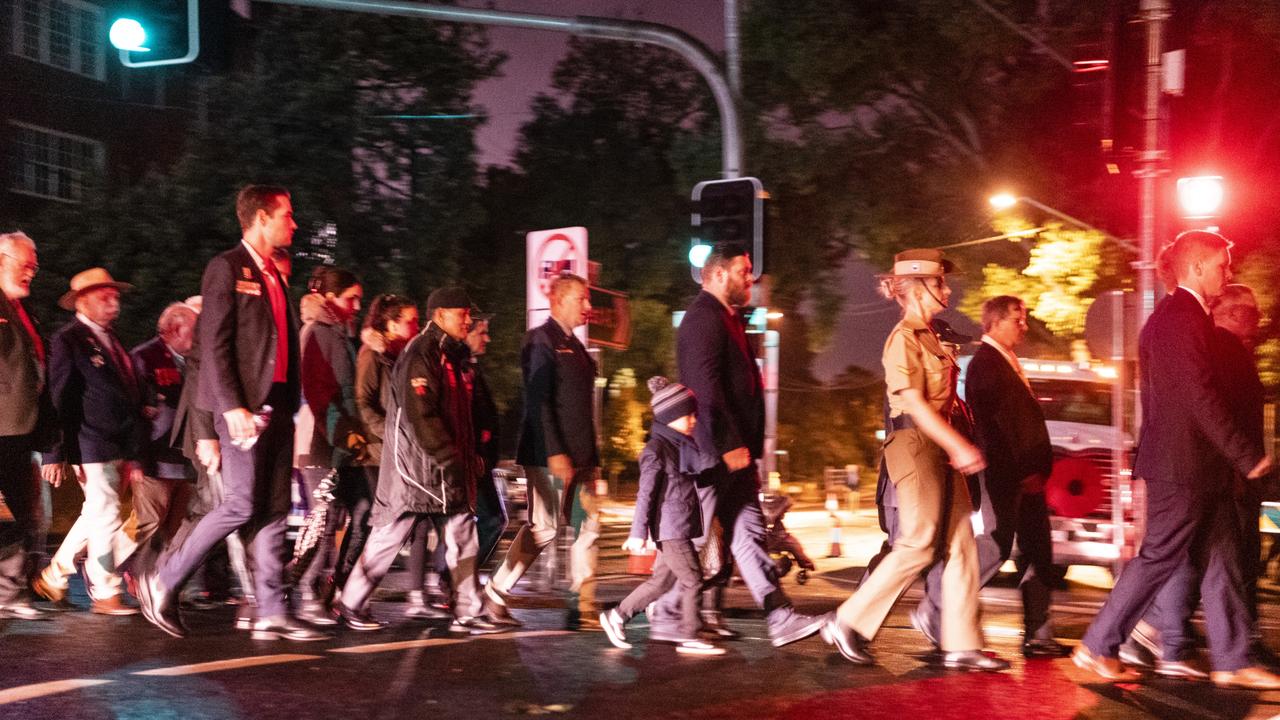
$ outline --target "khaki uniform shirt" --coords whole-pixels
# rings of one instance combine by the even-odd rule
[[[897,417],[906,411],[900,392],[909,388],[919,389],[927,402],[946,419],[955,394],[957,366],[953,351],[945,347],[929,326],[917,319],[904,319],[894,327],[885,343],[882,359],[885,374],[886,390],[891,417]]]

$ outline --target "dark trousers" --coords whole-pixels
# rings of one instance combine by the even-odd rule
[[[975,537],[978,553],[980,586],[985,587],[998,573],[1001,567],[1010,557],[1016,540],[1018,551],[1015,561],[1020,576],[1019,583],[1022,598],[1025,639],[1052,640],[1054,631],[1049,618],[1052,578],[1054,574],[1049,515],[1043,492],[1026,496],[1018,485],[1005,482],[990,484],[984,475],[980,481],[982,532]],[[920,611],[933,628],[941,628],[941,581],[943,564],[939,561],[931,567],[926,576],[924,597],[921,602]]]
[[[1122,572],[1109,598],[1081,640],[1094,655],[1115,657],[1119,648],[1165,586],[1189,560],[1200,583],[1207,624],[1211,665],[1215,671],[1233,671],[1249,666],[1250,623],[1243,592],[1236,511],[1230,495],[1223,487],[1196,488],[1165,481],[1147,480],[1147,533],[1139,554]]]
[[[243,450],[233,446],[224,420],[220,415],[214,419],[220,445],[224,499],[193,527],[183,543],[174,547],[160,560],[157,571],[160,582],[172,592],[177,592],[213,548],[232,532],[239,532],[245,545],[252,545],[255,564],[254,581],[259,617],[266,618],[286,614],[282,551],[290,498],[293,439],[293,419],[289,413],[276,411],[252,448]],[[275,384],[266,402],[278,409],[290,404],[286,385]]]
[[[157,538],[160,545],[169,542],[177,535],[183,522],[187,518],[194,490],[193,482],[185,479],[174,479],[145,477],[132,484],[133,506],[137,519],[135,540],[139,548],[145,548],[153,538]]]
[[[337,483],[333,490],[334,499],[328,515],[324,535],[310,564],[299,579],[299,588],[304,599],[311,599],[320,591],[319,584],[327,578],[333,577],[333,587],[341,588],[362,551],[370,531],[369,518],[377,483],[376,467],[371,477],[362,467],[345,467],[338,470]],[[324,478],[331,472],[329,468],[306,467],[301,470],[308,505],[315,505],[314,492]],[[340,548],[334,548],[334,539],[339,528],[349,520],[349,524]]]
[[[30,573],[28,553],[33,549],[38,528],[39,481],[32,459],[32,441],[29,435],[0,437],[0,491],[13,517],[13,521],[0,525],[0,604],[13,602],[26,592]]]
[[[694,639],[700,624],[698,608],[700,591],[703,583],[701,564],[692,542],[686,539],[659,541],[660,551],[653,565],[652,576],[632,591],[616,609],[624,623],[646,608],[651,603],[674,589],[680,599],[680,614],[677,624],[680,639]]]
[[[476,531],[478,542],[477,567],[483,567],[492,557],[500,542],[509,520],[502,492],[490,473],[478,479],[476,503]],[[448,570],[445,555],[445,543],[439,540],[428,558],[429,537],[434,532],[437,538],[441,537],[440,530],[432,523],[419,523],[415,528],[411,540],[407,571],[409,575],[409,586],[411,590],[422,589],[427,566],[440,576],[445,576]],[[377,468],[372,468],[376,480]]]
[[[712,517],[718,520],[722,529],[724,546],[728,548],[738,571],[756,603],[767,612],[790,604],[780,586],[775,565],[765,546],[765,525],[758,498],[759,484],[754,464],[736,473],[728,473],[723,464],[703,473],[696,479],[704,527],[710,529]],[[672,625],[680,621],[680,601],[679,588],[673,588],[660,599],[655,609],[656,618],[650,618],[651,625]],[[709,595],[716,600],[711,604],[704,597],[703,608],[717,608],[719,598],[730,577],[727,563],[724,571],[718,574],[704,590],[704,595]],[[693,540],[694,547],[699,553],[707,542],[708,534]]]

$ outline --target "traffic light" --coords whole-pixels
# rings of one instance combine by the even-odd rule
[[[694,282],[701,282],[701,268],[712,246],[719,242],[732,242],[747,248],[751,255],[754,276],[758,278],[763,270],[764,204],[767,195],[760,181],[753,177],[699,182],[693,189],[691,222],[693,234],[689,258]]]
[[[1178,178],[1176,185],[1178,201],[1183,218],[1190,220],[1208,220],[1219,216],[1226,195],[1222,176],[1194,176]]]
[[[110,25],[109,38],[111,44],[119,50],[121,63],[127,67],[138,68],[191,63],[200,55],[200,23],[199,0],[148,0],[124,5]]]

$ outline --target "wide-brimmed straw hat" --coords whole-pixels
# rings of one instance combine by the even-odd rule
[[[897,253],[894,257],[894,263],[891,272],[878,274],[878,278],[907,277],[935,277],[958,272],[956,265],[951,261],[944,258],[944,254],[942,250],[926,248],[922,249],[910,249]]]
[[[100,287],[114,287],[121,291],[131,290],[135,287],[128,283],[115,281],[107,270],[98,266],[81,272],[72,277],[70,281],[70,290],[61,297],[58,302],[59,306],[66,310],[74,310],[76,300],[81,294]]]

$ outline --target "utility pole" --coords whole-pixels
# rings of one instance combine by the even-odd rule
[[[1141,0],[1140,16],[1147,29],[1145,101],[1143,116],[1144,148],[1139,157],[1139,167],[1135,174],[1140,182],[1140,240],[1141,256],[1135,267],[1138,271],[1138,287],[1139,295],[1137,327],[1141,327],[1154,309],[1156,290],[1155,268],[1159,178],[1164,174],[1165,151],[1160,147],[1159,118],[1161,94],[1163,39],[1164,24],[1170,16],[1169,0]]]

